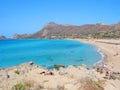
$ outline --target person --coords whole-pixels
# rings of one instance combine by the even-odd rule
[[[104,68],[106,69],[107,68],[107,64],[104,64],[103,67]]]
[[[110,75],[109,78],[110,80],[113,76],[113,72],[110,71]]]
[[[98,65],[97,67],[97,72],[99,72],[100,71],[100,67]]]
[[[44,74],[46,72],[44,71],[39,74]]]
[[[52,72],[47,72],[43,74],[46,76],[50,75],[54,75],[54,73]]]
[[[109,76],[109,71],[107,69],[106,74],[106,76]]]
[[[110,79],[111,78],[109,70],[106,70],[105,76],[102,78],[106,79]]]
[[[59,75],[67,75],[69,73],[65,72],[59,72]]]
[[[100,74],[104,73],[103,72],[103,68],[100,68]]]

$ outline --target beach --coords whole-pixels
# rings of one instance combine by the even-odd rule
[[[120,72],[120,40],[118,39],[77,39],[75,40],[80,41],[86,43],[91,44],[95,46],[101,50],[99,51],[102,51],[105,55],[105,60],[102,62],[106,63],[108,68],[113,71],[117,71]],[[118,90],[118,88],[115,88],[113,89],[110,85],[111,82],[115,84],[113,85],[114,87],[118,86],[120,89],[120,82],[114,81],[108,81],[106,87],[103,89],[107,90]]]
[[[101,50],[99,51],[102,51],[105,55],[105,61],[104,62],[108,65],[109,69],[117,71],[120,71],[120,40],[118,39],[119,40],[111,39],[106,40],[108,39],[75,39],[75,40],[90,44],[94,45],[95,46]]]
[[[70,65],[67,67],[60,67],[59,70],[55,69],[51,70],[49,70],[44,67],[38,66],[33,62],[27,62],[16,66],[3,69],[0,69],[0,90],[17,90],[14,88],[20,86],[26,89],[22,89],[24,90],[118,90],[120,89],[120,74],[114,74],[115,79],[104,78],[106,75],[105,71],[104,71],[101,73],[97,71],[96,67],[94,68],[90,68],[85,65],[75,66]],[[120,59],[119,61],[120,55],[120,49],[119,40],[93,39],[73,39],[75,40],[96,46],[100,51],[104,53],[106,57],[106,60],[104,60],[104,64],[106,64],[108,69],[113,72],[120,72]],[[119,77],[117,77],[118,75]]]

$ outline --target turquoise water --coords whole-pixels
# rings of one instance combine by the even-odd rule
[[[97,62],[102,59],[101,55],[95,47],[91,45],[82,43],[77,41],[67,40],[0,40],[0,68],[4,68],[17,65],[22,63],[25,62],[33,61],[38,65],[44,66],[48,68],[50,68],[54,66],[54,64],[63,64],[67,66],[68,65],[78,65],[82,64],[91,65]]]

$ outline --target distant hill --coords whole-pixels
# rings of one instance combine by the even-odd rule
[[[0,40],[5,40],[8,39],[4,36],[0,36]]]
[[[16,34],[16,37],[14,34],[14,39],[29,38],[35,39],[44,38],[89,38],[87,37],[92,38],[120,38],[120,23],[108,25],[108,24],[101,23],[93,24],[87,24],[79,26],[72,25],[66,24],[57,24],[53,22],[50,22],[44,26],[43,29],[33,34],[29,35],[28,34],[20,35]]]
[[[32,35],[30,34],[14,34],[13,37],[13,39],[23,39],[28,38]]]

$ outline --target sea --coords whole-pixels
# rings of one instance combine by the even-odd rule
[[[94,64],[103,59],[103,57],[100,51],[95,46],[88,44],[83,43],[78,41],[72,40],[0,40],[0,68],[5,68],[13,66],[17,66],[18,65],[26,62],[30,62],[32,61],[37,64],[37,65],[46,67],[47,68],[53,68],[55,64],[60,65],[66,65],[64,66],[73,65],[78,65],[85,64],[89,66]]]

